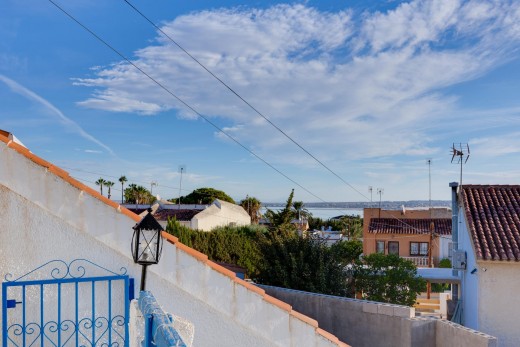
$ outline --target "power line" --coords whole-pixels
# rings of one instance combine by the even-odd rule
[[[356,192],[368,200],[368,197],[363,194],[344,179],[320,160],[301,145],[278,126],[273,122],[226,83],[222,79],[217,76],[196,58],[191,54],[176,41],[172,38],[159,27],[141,11],[138,9],[128,0],[122,0],[130,7],[161,33],[208,73],[218,81],[257,114],[261,117],[293,143],[324,168]]]
[[[319,200],[326,203],[327,202],[291,178],[261,157],[226,132],[207,117],[200,113],[193,107],[175,94],[129,59],[122,53],[115,48],[89,28],[60,6],[54,0],[47,0],[82,28],[93,36],[111,50],[157,85],[171,96],[177,100],[187,108],[245,150],[291,182]],[[219,79],[223,84],[260,115],[298,146],[330,172],[362,196],[367,200],[369,199],[324,164],[311,154],[258,111],[238,94]],[[391,216],[395,219],[401,221],[398,217]],[[156,27],[155,24],[146,18],[149,21]],[[205,68],[209,72],[200,62],[198,63]],[[411,226],[409,226],[413,229],[417,229]],[[184,49],[174,42],[177,45],[184,50]],[[214,77],[218,79],[215,75]]]
[[[115,53],[118,55],[129,64],[131,65],[162,89],[181,103],[187,108],[211,125],[216,129],[227,137],[252,155],[277,172],[288,180],[296,185],[311,195],[323,202],[327,202],[291,178],[281,171],[248,148],[209,119],[209,118],[200,113],[193,107],[175,94],[129,59],[122,53],[115,48],[89,28],[52,0],[47,0],[72,20],[76,23]]]

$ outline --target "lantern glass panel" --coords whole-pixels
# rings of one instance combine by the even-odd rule
[[[141,229],[140,232],[138,251],[138,263],[155,263],[158,261],[157,256],[159,234],[157,230]]]

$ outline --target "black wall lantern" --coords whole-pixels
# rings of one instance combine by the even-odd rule
[[[140,289],[141,291],[145,290],[146,272],[147,265],[158,264],[162,251],[163,240],[161,234],[163,228],[151,214],[151,208],[148,212],[142,220],[133,227],[134,231],[132,242],[132,254],[135,263],[142,265],[142,272]]]

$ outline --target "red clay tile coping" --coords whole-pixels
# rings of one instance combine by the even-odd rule
[[[243,286],[247,289],[263,297],[265,301],[270,303],[287,312],[292,316],[314,327],[316,332],[339,346],[349,346],[342,342],[335,336],[328,332],[318,327],[317,321],[296,311],[294,311],[290,305],[280,300],[266,294],[264,290],[237,277],[235,273],[209,260],[206,255],[179,242],[178,238],[163,231],[162,235],[164,239],[173,244],[178,248],[206,264],[215,270],[230,278],[235,282]],[[16,151],[37,164],[44,167],[50,172],[59,177],[80,190],[85,192],[104,203],[116,209],[116,210],[137,222],[141,221],[141,217],[115,202],[103,196],[95,190],[71,177],[68,172],[48,162],[29,151],[27,148],[16,143],[3,134],[6,132],[0,130],[0,141],[6,143],[8,147]]]
[[[315,320],[303,314],[293,310],[290,305],[269,295],[265,294],[264,290],[256,286],[237,277],[235,273],[207,259],[207,256],[179,242],[178,238],[164,231],[163,230],[162,235],[164,239],[199,260],[205,263],[213,269],[228,277],[235,282],[260,295],[267,302],[289,313],[293,317],[302,321],[314,327],[316,332],[325,338],[343,347],[347,347],[350,346],[342,342],[334,335],[318,327],[318,322]]]
[[[78,181],[71,177],[68,172],[56,166],[34,154],[25,147],[11,140],[6,136],[2,135],[5,131],[0,132],[0,141],[4,142],[10,148],[16,151],[40,166],[45,167],[48,171],[64,180],[80,190],[85,192],[104,203],[114,208],[123,214],[137,222],[140,221],[141,218],[124,207],[102,195],[95,190]]]

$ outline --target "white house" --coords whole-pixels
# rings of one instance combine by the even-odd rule
[[[193,229],[208,231],[220,226],[236,226],[251,225],[251,219],[248,213],[239,205],[216,199],[210,206],[195,215],[191,220],[190,227]]]
[[[140,217],[103,196],[93,189],[72,178],[67,172],[37,156],[15,140],[10,133],[0,130],[0,237],[0,274],[2,279],[16,278],[52,260],[59,260],[68,263],[77,258],[86,258],[105,268],[117,271],[124,267],[129,275],[139,280],[142,268],[133,262],[130,247],[134,226]],[[164,309],[193,322],[195,329],[194,346],[246,346],[250,347],[277,346],[347,346],[333,335],[319,328],[316,321],[293,310],[287,303],[265,294],[265,291],[236,277],[234,273],[208,260],[206,256],[180,243],[177,238],[163,232],[164,244],[162,258],[157,265],[149,266],[146,284],[147,289],[151,290]],[[32,299],[42,296],[49,300],[66,294],[65,289],[61,293],[58,285],[57,293],[27,291],[27,297],[24,289],[18,294],[22,295],[24,311]],[[96,286],[96,300],[102,299],[113,286],[98,288],[92,281],[92,294]],[[9,291],[6,297],[14,306],[17,297]],[[80,299],[78,303],[87,307],[90,301]],[[1,311],[6,312],[10,304],[2,304]],[[60,309],[64,310],[71,305],[67,301]],[[70,333],[62,323],[59,330]],[[214,208],[225,210],[225,203]],[[3,277],[10,272],[14,277]],[[36,330],[23,328],[27,332]],[[11,320],[9,312],[6,321]],[[55,276],[57,271],[48,274]]]
[[[516,292],[520,287],[520,185],[464,185],[454,197],[458,196],[458,249],[463,252],[460,259],[465,270],[458,271],[461,285],[460,298],[462,305],[462,324],[468,327],[497,337],[501,346],[520,346],[519,314],[520,304]],[[456,183],[450,185],[455,189]]]

